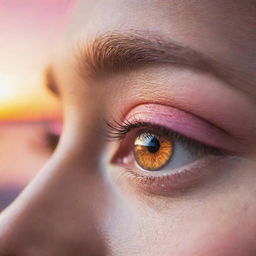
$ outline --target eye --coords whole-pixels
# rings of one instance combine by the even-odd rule
[[[168,163],[173,154],[173,148],[174,146],[172,140],[165,136],[159,136],[152,133],[143,132],[138,135],[135,139],[134,146],[134,155],[137,162],[139,166],[143,169],[151,171],[156,171],[160,169]]]
[[[53,121],[48,123],[45,127],[42,140],[43,140],[45,146],[50,153],[52,153],[56,148],[59,142],[62,131],[62,125],[63,127],[62,121],[58,121]]]
[[[224,153],[220,150],[184,136],[165,127],[155,124],[136,121],[133,123],[127,123],[114,128],[112,127],[116,131],[111,131],[119,134],[120,145],[114,158],[116,162],[121,163],[129,168],[129,169],[138,167],[144,171],[151,172],[174,172],[179,168],[183,167],[201,158],[211,155],[223,155]]]
[[[145,112],[133,110],[131,116],[127,115],[126,121],[119,122],[115,121],[107,122],[109,128],[108,133],[108,137],[112,140],[116,140],[114,154],[111,158],[111,164],[119,168],[113,168],[120,174],[134,186],[155,194],[169,194],[170,191],[184,191],[188,188],[197,184],[203,184],[207,178],[208,182],[228,167],[235,155],[232,151],[224,148],[233,148],[233,140],[223,131],[203,120],[189,113],[171,109],[169,113],[169,107],[163,106],[164,111],[159,113],[160,108],[158,105],[155,113],[144,107]]]

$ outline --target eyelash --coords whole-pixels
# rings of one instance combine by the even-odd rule
[[[193,153],[199,155],[205,155],[209,154],[214,155],[226,155],[221,149],[215,148],[193,139],[185,136],[179,133],[157,124],[145,122],[136,119],[131,122],[129,121],[125,121],[121,123],[115,120],[109,121],[105,121],[108,127],[107,138],[110,141],[120,141],[124,139],[128,133],[135,129],[139,131],[143,130],[146,132],[151,132],[159,135],[163,135],[168,137],[172,139],[173,141],[182,143],[183,147],[184,146]]]

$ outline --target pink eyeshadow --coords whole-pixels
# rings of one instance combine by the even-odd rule
[[[130,122],[138,121],[147,122],[163,126],[167,128],[183,135],[190,138],[201,142],[214,147],[233,152],[238,152],[239,146],[232,138],[224,131],[218,128],[206,121],[192,114],[170,106],[157,104],[143,104],[138,106],[133,109],[126,115],[125,120],[128,120]]]

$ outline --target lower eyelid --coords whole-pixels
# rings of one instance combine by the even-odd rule
[[[141,172],[132,168],[126,168],[122,171],[122,175],[125,180],[127,180],[130,185],[143,192],[162,196],[170,196],[178,194],[183,194],[188,192],[200,186],[208,183],[208,181],[212,180],[218,176],[217,174],[223,173],[226,166],[225,161],[227,161],[228,157],[215,156],[211,156],[204,159],[201,159],[196,162],[168,173],[160,174],[156,172],[152,176],[152,172]]]

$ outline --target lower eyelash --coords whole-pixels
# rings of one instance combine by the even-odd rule
[[[125,168],[119,175],[121,175],[120,178],[124,178],[123,180],[130,182],[132,186],[147,194],[152,194],[162,196],[174,196],[186,193],[197,187],[204,184],[204,179],[210,179],[211,176],[216,174],[214,170],[206,173],[201,171],[204,169],[215,168],[216,164],[222,162],[225,158],[221,156],[213,156],[205,160],[199,160],[196,164],[194,163],[181,170],[182,171],[177,170],[167,174],[167,173],[155,176],[143,173],[138,173],[129,168]]]

